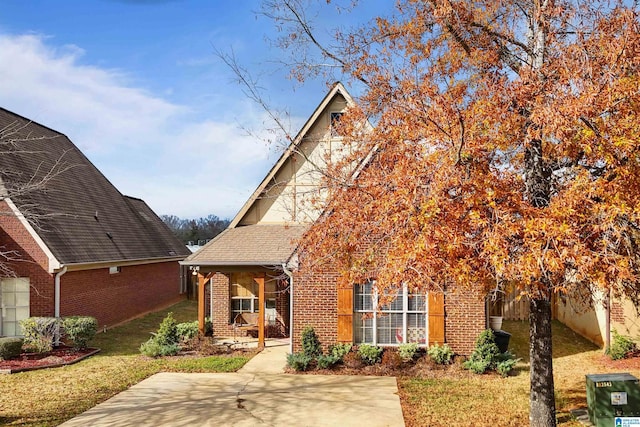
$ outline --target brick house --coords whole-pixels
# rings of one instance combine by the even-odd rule
[[[19,321],[30,316],[54,316],[87,315],[96,317],[101,329],[177,302],[182,298],[180,261],[190,253],[143,200],[122,195],[65,135],[0,108],[0,244],[2,276],[0,280],[0,335],[20,335]]]
[[[319,216],[307,207],[309,198],[321,196],[319,168],[326,159],[339,154],[340,140],[332,130],[332,126],[346,108],[355,103],[342,84],[336,83],[321,102],[295,138],[230,224],[229,228],[183,262],[199,280],[199,318],[203,326],[205,314],[211,316],[215,335],[222,336],[238,333],[238,318],[243,318],[242,313],[258,313],[256,318],[259,343],[263,346],[265,334],[288,336],[291,341],[291,351],[299,351],[301,332],[307,325],[313,326],[324,346],[339,342],[368,343],[393,346],[403,342],[415,342],[421,345],[447,342],[457,353],[469,353],[477,336],[486,326],[485,302],[481,295],[439,294],[408,295],[403,289],[397,301],[376,315],[375,310],[375,294],[370,283],[352,284],[344,288],[337,288],[337,271],[312,272],[300,262],[296,253],[295,241],[302,237],[307,226]]]

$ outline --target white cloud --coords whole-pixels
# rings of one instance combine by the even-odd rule
[[[134,85],[132,78],[120,70],[108,69],[82,63],[84,51],[78,46],[54,47],[55,40],[41,35],[0,35],[0,97],[3,107],[53,128],[67,135],[123,193],[142,198],[159,214],[174,214],[185,217],[202,216],[213,214],[223,217],[232,216],[251,193],[276,158],[265,142],[245,134],[234,119],[228,120],[219,112],[211,111],[206,120],[194,118],[199,113],[189,106],[177,105]],[[255,130],[264,126],[265,116],[242,104],[247,101],[230,98],[230,111],[243,111],[243,124]]]

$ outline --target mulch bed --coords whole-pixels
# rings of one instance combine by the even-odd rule
[[[18,358],[7,360],[0,360],[0,373],[8,374],[38,369],[50,368],[73,364],[97,353],[101,350],[95,348],[77,349],[65,346],[55,347],[52,351],[45,353],[22,353]]]

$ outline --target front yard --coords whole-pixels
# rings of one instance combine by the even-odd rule
[[[89,345],[102,349],[100,353],[74,365],[63,367],[0,376],[0,425],[23,426],[55,426],[88,409],[150,376],[160,371],[191,372],[232,372],[244,365],[251,356],[214,356],[195,358],[180,358],[152,359],[140,356],[139,346],[150,337],[150,333],[156,331],[163,318],[171,311],[178,322],[193,321],[197,316],[197,305],[191,301],[184,301],[166,310],[154,313],[98,335]]]
[[[436,370],[422,378],[398,378],[402,406],[407,427],[464,425],[485,426],[521,426],[529,424],[528,413],[529,401],[528,322],[504,322],[503,328],[513,334],[509,349],[524,360],[517,365],[515,375],[505,378],[495,375],[476,375],[456,367],[445,370]],[[601,350],[558,322],[553,323],[554,368],[558,425],[570,427],[581,426],[569,413],[573,409],[586,406],[585,375],[591,373],[628,372],[640,378],[640,370],[632,366],[625,360],[614,362],[603,356]]]
[[[152,359],[140,356],[139,347],[155,329],[170,310],[178,322],[191,321],[196,317],[196,304],[186,301],[168,309],[154,313],[98,335],[91,345],[102,349],[101,353],[77,364],[64,367],[0,376],[0,425],[25,426],[51,426],[56,425],[90,408],[147,377],[161,371],[194,372],[230,372],[239,369],[252,355],[231,356],[187,357]],[[514,375],[504,379],[497,375],[475,375],[457,365],[447,368],[434,367],[414,377],[397,377],[405,422],[408,427],[464,425],[487,426],[517,426],[528,425],[528,326],[526,322],[505,322],[503,328],[513,334],[509,349],[523,360],[518,364]],[[572,417],[569,410],[585,405],[585,373],[628,372],[640,378],[639,364],[626,361],[612,362],[603,357],[600,350],[556,321],[554,325],[554,366],[559,426],[580,426]]]

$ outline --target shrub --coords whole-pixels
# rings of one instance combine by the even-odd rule
[[[628,353],[636,349],[636,344],[632,341],[630,337],[618,334],[616,330],[613,330],[613,341],[610,346],[608,350],[608,354],[612,360],[617,360],[622,359],[626,357]]]
[[[30,317],[19,322],[20,323],[24,336],[24,345],[33,351],[39,353],[43,353],[51,351],[60,332],[60,323],[59,319],[52,317]]]
[[[497,363],[496,367],[496,371],[503,377],[507,377],[511,371],[512,371],[516,364],[520,359],[511,358],[507,358],[509,359],[502,360]]]
[[[332,354],[328,354],[326,355],[319,355],[316,360],[317,362],[318,367],[322,369],[328,369],[332,367],[341,361],[341,358]]]
[[[358,347],[358,354],[364,363],[371,365],[380,362],[383,349],[377,346],[367,344],[363,344]]]
[[[194,338],[198,335],[198,331],[199,325],[197,320],[192,322],[188,322],[180,323],[176,325],[176,331],[180,342],[185,342],[190,340]]]
[[[169,312],[166,317],[162,321],[158,330],[154,337],[158,344],[165,346],[174,345],[179,342],[179,338],[177,328],[177,324],[173,316],[172,312]]]
[[[437,364],[441,365],[450,364],[452,361],[454,354],[453,350],[448,347],[447,343],[440,347],[437,343],[428,348],[427,352],[430,358]]]
[[[354,369],[358,369],[362,368],[363,364],[363,363],[362,359],[358,353],[354,352],[349,352],[343,356],[343,363],[346,367]]]
[[[307,356],[311,358],[315,358],[322,354],[321,344],[317,335],[313,327],[307,325],[302,332],[301,338],[302,344],[303,353]]]
[[[399,355],[403,361],[408,362],[414,358],[418,350],[418,343],[404,343],[399,345],[398,349]]]
[[[159,342],[156,337],[153,337],[141,345],[140,352],[144,355],[150,357],[169,356],[177,354],[180,350],[180,346],[176,344],[163,344]]]
[[[353,344],[347,343],[337,343],[339,344],[335,344],[330,347],[329,352],[332,356],[336,357],[341,361],[342,361],[345,355],[351,351],[352,345]]]
[[[0,340],[0,360],[6,360],[18,357],[21,352],[23,341],[23,339],[14,337],[2,337]]]
[[[482,374],[489,370],[496,370],[501,376],[507,376],[511,371],[520,359],[516,359],[515,356],[508,351],[504,353],[500,353],[500,351],[495,343],[495,337],[492,330],[485,330],[480,334],[475,343],[475,347],[468,360],[463,363],[464,368],[468,369],[477,374]]]
[[[204,332],[205,336],[213,336],[213,325],[212,320],[210,317],[206,317],[205,320],[204,328]]]
[[[495,343],[495,338],[493,332],[489,329],[482,332],[476,340],[475,347],[467,361],[463,365],[465,368],[470,370],[477,374],[481,374],[489,370],[494,370],[498,361],[497,359],[500,352],[498,347]]]
[[[75,348],[84,349],[88,347],[88,342],[94,338],[97,331],[97,321],[94,317],[84,316],[71,316],[63,319],[62,324],[65,334],[73,343]]]
[[[306,371],[309,367],[313,359],[313,358],[309,356],[303,352],[304,353],[293,353],[287,355],[287,362],[288,366],[298,372],[302,371]]]
[[[402,365],[403,360],[398,352],[394,349],[386,349],[383,353],[381,361],[381,365],[385,368],[393,370],[399,369]]]

